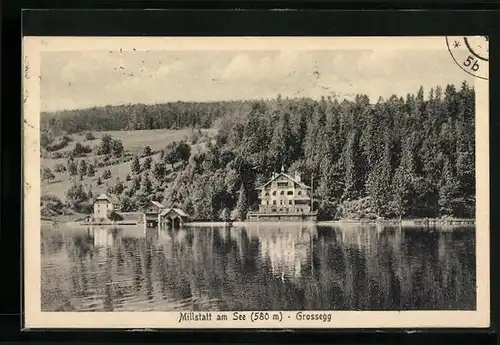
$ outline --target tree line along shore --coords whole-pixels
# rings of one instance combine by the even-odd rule
[[[264,183],[283,165],[289,171],[300,171],[304,181],[310,181],[314,190],[314,206],[320,221],[341,220],[374,221],[416,219],[470,220],[475,218],[475,90],[465,82],[461,86],[448,85],[425,90],[421,87],[414,94],[371,101],[364,95],[357,95],[351,100],[325,97],[319,100],[305,98],[223,102],[199,103],[178,102],[165,104],[116,106],[42,114],[41,124],[42,186],[42,218],[56,218],[68,214],[88,214],[92,199],[97,193],[106,192],[117,196],[124,211],[138,211],[153,200],[182,209],[196,220],[217,221],[228,219],[245,220],[248,212],[257,208],[259,200],[255,187]],[[130,139],[136,132],[141,133],[141,138]]]

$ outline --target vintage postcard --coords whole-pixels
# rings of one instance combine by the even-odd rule
[[[25,37],[23,42],[25,328],[392,328],[489,327],[490,321],[489,254],[489,149],[488,38],[484,36],[461,37],[184,37],[168,38],[128,37]]]

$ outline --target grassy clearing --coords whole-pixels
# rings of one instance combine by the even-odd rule
[[[192,132],[190,128],[180,130],[154,130],[120,131],[94,132],[96,140],[84,140],[84,135],[72,135],[74,141],[70,142],[68,147],[61,149],[60,152],[72,150],[76,142],[80,142],[93,148],[100,144],[100,138],[105,134],[110,134],[113,138],[121,140],[126,151],[134,153],[140,153],[145,146],[149,146],[154,152],[162,149],[171,142],[183,140],[189,137]],[[126,185],[132,182],[125,183],[126,174],[131,174],[131,161],[120,164],[102,167],[96,167],[96,173],[94,177],[90,177],[86,176],[80,181],[78,176],[70,178],[67,173],[54,173],[56,177],[52,182],[41,182],[41,193],[52,195],[64,200],[66,192],[69,188],[74,180],[88,187],[91,187],[94,195],[105,192],[108,186],[115,183],[118,177]],[[48,167],[53,170],[57,164],[67,165],[67,158],[52,159],[50,158],[41,158],[41,168]],[[111,178],[107,180],[102,180],[103,184],[98,186],[97,181],[99,176],[102,176],[103,171],[109,169],[111,172]],[[191,146],[192,154],[200,151],[205,147],[205,143],[201,142]],[[74,159],[77,163],[82,159],[92,162],[97,155],[90,154],[88,157]],[[159,160],[159,154],[152,155],[152,165]],[[215,135],[216,130],[203,130],[201,131],[210,135]],[[171,166],[167,164],[167,174],[171,173]],[[139,163],[143,164],[145,158],[141,158]]]
[[[94,132],[95,140],[85,142],[83,133],[82,135],[75,136],[75,140],[90,146],[93,147],[97,147],[100,142],[100,138],[106,134],[122,141],[125,149],[130,152],[137,153],[141,151],[146,146],[150,146],[153,151],[163,149],[169,142],[178,141],[189,139],[193,132],[192,129],[183,129],[177,130],[161,129],[159,130],[146,130],[124,131],[116,131]],[[202,132],[211,135],[215,135],[215,130],[211,129],[203,129]]]
[[[95,140],[85,140],[85,133],[69,135],[73,140],[65,147],[56,152],[69,152],[73,150],[77,142],[90,147],[93,149],[98,147],[101,141],[101,138],[106,134],[122,141],[125,149],[134,153],[140,152],[145,146],[149,146],[154,151],[162,149],[169,143],[175,141],[179,141],[189,139],[193,133],[193,129],[187,128],[188,129],[172,130],[168,129],[150,130],[118,131],[110,131],[92,132],[95,137]],[[212,136],[216,134],[216,129],[202,129],[201,132],[208,135]]]

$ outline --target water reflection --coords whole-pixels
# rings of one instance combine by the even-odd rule
[[[42,269],[42,311],[144,311],[199,310],[296,310],[301,309],[328,310],[424,310],[439,309],[466,310],[475,309],[475,259],[474,228],[433,229],[348,225],[336,227],[291,226],[281,227],[256,224],[245,228],[189,228],[178,230],[143,229],[138,227],[108,228],[43,228],[41,237]]]

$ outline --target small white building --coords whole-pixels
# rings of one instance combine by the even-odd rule
[[[105,194],[101,194],[95,199],[93,204],[94,218],[108,218],[108,212],[117,211],[119,210],[119,200],[114,196],[109,195]]]

